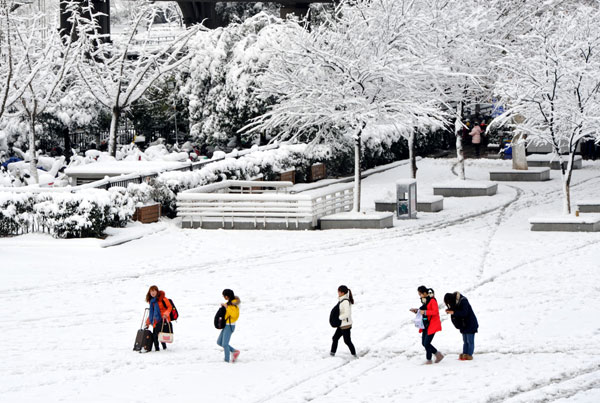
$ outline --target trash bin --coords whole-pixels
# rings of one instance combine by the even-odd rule
[[[397,181],[396,184],[397,197],[396,214],[397,218],[402,219],[413,219],[417,217],[417,183],[415,179],[406,179]]]

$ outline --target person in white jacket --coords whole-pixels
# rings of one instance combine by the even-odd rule
[[[344,342],[348,347],[353,357],[357,357],[355,348],[351,340],[352,316],[352,305],[355,303],[350,289],[344,285],[342,285],[338,287],[339,309],[340,312],[339,317],[341,324],[336,329],[335,333],[332,338],[333,342],[332,343],[330,356],[335,356],[337,349],[339,339],[343,337]]]

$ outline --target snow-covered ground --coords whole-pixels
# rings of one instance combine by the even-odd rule
[[[0,321],[4,343],[0,361],[0,401],[137,402],[152,400],[180,402],[340,402],[473,402],[600,401],[600,317],[596,311],[600,298],[600,233],[531,233],[527,218],[561,212],[560,173],[553,171],[551,182],[501,184],[495,197],[446,199],[443,213],[421,214],[417,220],[396,222],[394,229],[298,232],[180,230],[175,221],[160,223],[143,238],[104,249],[111,238],[122,239],[127,231],[115,231],[105,240],[56,240],[40,234],[0,239],[0,297],[4,304]],[[456,360],[462,348],[461,336],[443,312],[442,330],[432,343],[447,356],[439,365],[424,366],[424,353],[409,308],[418,306],[417,286],[433,287],[440,302],[445,292],[461,291],[470,299],[480,323],[473,362]],[[166,351],[138,354],[131,350],[144,308],[146,290],[155,283],[175,301],[182,318],[174,325],[175,343]],[[337,288],[341,283],[349,286],[355,295],[353,339],[361,358],[353,360],[342,342],[335,358],[328,356],[333,329],[328,324],[329,311],[337,301]],[[242,351],[239,362],[227,365],[215,341],[218,334],[212,323],[224,288],[232,288],[242,299],[241,316],[231,344]],[[364,182],[363,206],[372,210],[374,201],[393,194],[395,180],[408,176],[408,165],[368,177]],[[600,199],[600,164],[584,161],[584,169],[574,172],[573,199]],[[431,194],[431,183],[453,179],[450,160],[425,159],[419,163],[419,193]],[[510,161],[467,161],[467,178],[487,181],[490,167],[510,167]],[[140,226],[131,226],[132,238],[140,234]]]

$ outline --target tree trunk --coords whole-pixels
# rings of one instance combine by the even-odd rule
[[[409,152],[409,157],[411,165],[411,170],[412,178],[416,180],[417,170],[416,158],[415,145],[415,134],[413,131],[409,136],[408,140]]]
[[[456,150],[457,154],[457,161],[459,178],[462,180],[465,180],[464,154],[462,140],[462,134],[461,134],[463,126],[462,123],[463,105],[463,101],[459,101],[457,107],[457,115],[455,121]]]
[[[112,157],[116,157],[117,140],[118,124],[120,113],[121,112],[119,108],[115,106],[112,110],[112,115],[109,136],[109,152]]]
[[[68,164],[72,155],[72,147],[70,130],[68,128],[63,131],[64,147],[63,154],[65,157]]]
[[[36,142],[35,123],[35,114],[30,114],[29,119],[30,124],[29,133],[29,143],[30,165],[30,175],[34,183],[37,184],[39,183],[39,179],[38,175],[37,166],[38,161],[36,151],[35,140]]]
[[[561,173],[563,185],[564,199],[564,206],[563,210],[565,214],[571,214],[570,184],[572,176],[573,166],[574,160],[576,153],[578,142],[571,148],[566,169],[562,166],[562,160],[559,153],[559,161],[561,165]]]
[[[361,153],[361,135],[362,129],[360,129],[356,136],[355,141],[355,163],[354,161],[355,169],[354,204],[353,211],[360,212],[361,188],[361,169],[360,165]]]

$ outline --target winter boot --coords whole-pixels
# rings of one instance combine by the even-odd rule
[[[236,362],[237,359],[240,354],[240,351],[239,350],[235,350],[233,353],[233,357],[232,362]]]
[[[471,355],[465,354],[464,356],[464,360],[473,360],[473,356]]]
[[[430,365],[434,363],[433,362],[432,360],[428,360],[427,361],[426,360],[424,364],[426,365]]]
[[[439,351],[435,353],[435,363],[437,363],[441,362],[444,357],[444,355],[440,352]]]
[[[464,361],[462,360],[466,360],[465,359],[466,354],[460,354],[459,356],[459,360]]]

